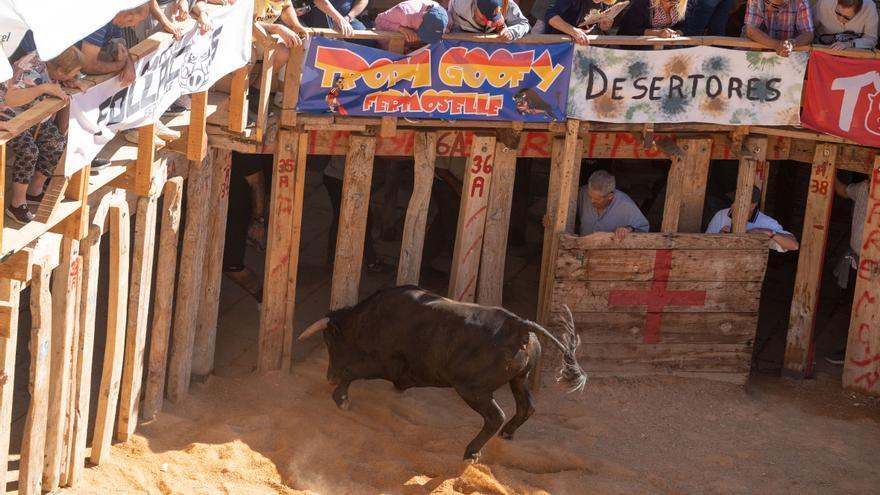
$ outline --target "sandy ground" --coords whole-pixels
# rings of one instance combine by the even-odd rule
[[[326,353],[321,349],[296,365],[292,374],[273,373],[262,377],[212,377],[207,384],[196,385],[183,405],[169,406],[154,423],[142,426],[131,443],[115,446],[109,463],[87,470],[81,487],[66,493],[93,494],[121,493],[240,494],[285,493],[355,494],[382,493],[418,494],[485,493],[623,494],[676,493],[782,494],[875,493],[880,484],[877,451],[880,440],[880,402],[846,394],[829,378],[796,383],[765,376],[754,377],[748,388],[708,381],[670,378],[591,380],[583,394],[568,395],[553,383],[539,394],[536,414],[521,428],[513,442],[495,438],[483,449],[483,464],[468,466],[460,461],[464,448],[482,422],[450,389],[413,389],[400,394],[384,381],[356,382],[351,388],[352,410],[345,413],[334,406],[325,377]],[[497,396],[510,417],[514,404],[506,389]]]

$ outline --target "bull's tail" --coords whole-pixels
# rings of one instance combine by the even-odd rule
[[[563,357],[563,363],[559,370],[556,378],[557,382],[563,381],[571,385],[569,393],[583,390],[588,380],[587,374],[581,367],[576,359],[576,352],[582,341],[575,328],[572,314],[568,306],[564,304],[565,318],[559,318],[565,331],[560,340],[542,326],[531,322],[532,330],[544,336],[559,348]]]

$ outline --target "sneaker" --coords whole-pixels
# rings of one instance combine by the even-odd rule
[[[110,165],[111,161],[107,159],[101,158],[94,158],[91,164],[91,170],[99,170],[104,168]]]
[[[180,132],[170,128],[160,121],[157,121],[155,125],[156,132],[156,136],[163,140],[167,142],[173,141],[178,139],[182,136]]]
[[[39,195],[35,195],[27,194],[26,192],[26,203],[29,204],[38,205],[40,204],[44,197],[44,193],[40,193]]]
[[[845,360],[845,349],[840,351],[836,352],[829,355],[825,356],[825,360],[829,363],[835,365],[843,365]]]
[[[177,116],[182,114],[189,109],[182,105],[177,102],[175,102],[165,111],[163,115],[170,116]]]
[[[19,225],[25,225],[34,219],[34,215],[28,209],[27,203],[24,203],[17,207],[13,207],[11,204],[6,207],[6,216]]]

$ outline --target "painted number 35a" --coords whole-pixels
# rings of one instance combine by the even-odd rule
[[[823,195],[827,195],[830,183],[826,180],[813,179],[811,182],[811,192],[816,193]]]

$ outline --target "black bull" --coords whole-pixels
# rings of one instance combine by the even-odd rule
[[[349,409],[348,387],[352,381],[359,379],[387,379],[400,391],[412,387],[452,387],[468,405],[484,418],[483,428],[467,447],[464,456],[465,461],[476,462],[485,443],[500,430],[500,436],[510,439],[514,433],[533,413],[534,409],[526,383],[541,354],[541,347],[537,336],[542,335],[560,349],[564,359],[556,381],[564,381],[572,386],[571,391],[582,390],[588,378],[575,359],[575,352],[580,343],[569,310],[567,321],[563,321],[566,331],[561,342],[540,325],[523,319],[504,309],[452,301],[414,286],[403,286],[379,291],[355,306],[334,311],[305,330],[300,339],[322,330],[329,355],[328,380],[336,386],[331,397],[341,409]],[[504,426],[505,416],[492,394],[508,382],[516,403],[516,413]]]

